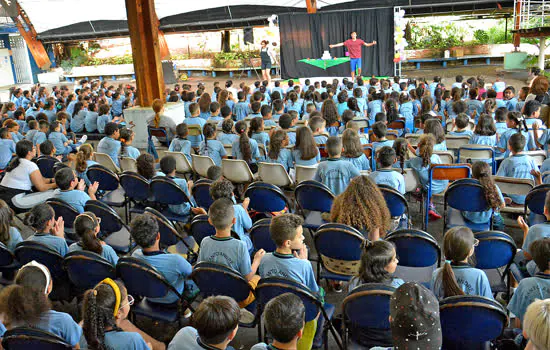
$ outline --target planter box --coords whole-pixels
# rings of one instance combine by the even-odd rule
[[[451,56],[454,57],[463,57],[464,55],[464,48],[462,47],[453,47],[455,48],[451,48]]]
[[[443,55],[444,50],[438,49],[421,49],[417,50],[405,50],[405,56],[409,59],[435,58],[439,58],[444,56]]]

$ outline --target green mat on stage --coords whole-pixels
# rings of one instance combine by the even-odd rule
[[[350,57],[340,57],[338,58],[334,58],[329,60],[315,59],[306,59],[298,60],[298,62],[301,62],[312,65],[319,68],[326,70],[328,68],[350,61]]]

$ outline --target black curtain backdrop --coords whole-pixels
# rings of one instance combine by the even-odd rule
[[[350,38],[349,34],[353,31],[357,31],[357,37],[367,42],[377,40],[377,45],[369,47],[362,47],[362,76],[393,76],[394,33],[393,8],[382,9],[360,10],[353,10],[338,12],[310,14],[301,14],[295,13],[279,15],[279,21],[281,44],[281,75],[283,79],[306,77],[335,76],[350,76],[351,71],[349,62],[325,70],[297,61],[306,58],[316,59],[322,57],[323,51],[329,49],[329,44],[337,44]],[[345,47],[337,47],[329,51],[332,57],[345,57]]]

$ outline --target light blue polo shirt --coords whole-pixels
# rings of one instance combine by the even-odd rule
[[[112,247],[106,244],[102,246],[102,251],[101,255],[104,259],[108,261],[115,267],[117,263],[119,258]],[[79,242],[75,242],[69,246],[69,252],[79,251],[83,251],[83,248]]]
[[[97,131],[102,134],[104,133],[106,124],[112,121],[112,118],[110,114],[103,114],[105,115],[98,116],[97,119]]]
[[[454,272],[457,283],[466,295],[474,295],[481,296],[493,299],[493,297],[489,281],[484,271],[472,267],[467,264],[461,264],[455,265],[451,265],[453,272]],[[430,289],[439,300],[444,299],[444,293],[442,283],[442,278],[441,274],[444,268],[438,268],[433,272],[430,284]]]
[[[78,344],[82,335],[82,329],[73,319],[69,314],[52,310],[50,310],[41,314],[36,328],[52,333],[64,339],[66,342],[74,347]]]
[[[202,156],[209,156],[214,162],[215,166],[221,166],[223,157],[227,156],[227,154],[223,144],[217,140],[209,140],[200,142],[199,153]]]
[[[262,144],[267,147],[270,141],[270,139],[269,135],[265,132],[258,132],[260,133],[256,133],[252,134],[251,138],[257,141],[258,144]]]
[[[243,120],[247,117],[248,113],[248,107],[249,107],[248,103],[243,101],[244,102],[239,102],[234,105],[232,113],[235,117],[237,122],[238,121]]]
[[[341,159],[347,161],[351,163],[360,171],[370,171],[371,169],[369,162],[370,163],[369,159],[367,158],[365,154],[361,154],[359,157],[351,158],[346,157],[342,156]]]
[[[318,164],[321,160],[321,156],[319,150],[314,158],[307,160],[303,160],[302,157],[301,152],[300,150],[295,148],[292,152],[293,158],[294,161],[296,165],[303,166],[314,166]]]
[[[252,158],[250,162],[255,163],[261,159],[257,142],[253,139],[249,139],[249,143],[251,148],[251,152]],[[234,159],[238,159],[242,160],[243,156],[240,147],[240,141],[237,137],[237,140],[233,142],[232,147],[232,156]]]
[[[233,226],[233,231],[235,231],[241,240],[241,241],[245,242],[248,250],[250,253],[253,249],[253,245],[251,240],[249,236],[246,232],[252,228],[252,221],[249,215],[242,205],[235,204],[233,205],[234,209],[234,214],[237,222]]]
[[[32,142],[36,146],[46,141],[47,140],[47,136],[46,133],[39,131],[34,135]]]
[[[13,140],[9,139],[0,139],[0,169],[5,169],[11,160],[16,150],[15,144]]]
[[[271,159],[268,154],[266,161],[266,162],[271,163],[278,163],[284,166],[287,173],[290,169],[294,167],[293,163],[293,159],[291,150],[286,148],[284,148],[280,150],[280,151],[277,159]]]
[[[69,141],[68,140],[67,138],[63,133],[59,132],[51,132],[48,137],[48,138],[53,144],[56,149],[56,155],[64,155],[70,153],[71,149],[70,145],[65,146],[64,143]]]
[[[97,131],[97,126],[98,112],[88,111],[87,112],[85,119],[85,127],[86,131],[91,133]]]
[[[246,244],[243,240],[238,240],[232,237],[222,237],[210,236],[204,238],[201,243],[199,254],[199,262],[203,261],[221,264],[226,266],[240,273],[243,277],[247,275],[251,272],[251,266],[250,255]]]
[[[377,184],[386,185],[398,191],[404,195],[406,190],[404,176],[398,172],[391,169],[380,169],[373,172],[368,176]]]
[[[501,134],[498,143],[498,147],[505,150],[504,157],[509,157],[510,153],[508,148],[508,144],[510,137],[519,131],[516,129],[508,129]],[[523,136],[527,139],[523,151],[535,150],[536,148],[534,140],[531,136],[531,134],[525,131],[522,131]]]
[[[415,157],[409,160],[410,167],[415,171],[419,178],[421,184],[424,190],[427,191],[429,186],[429,175],[430,165],[426,166],[422,165],[423,161],[421,157]],[[432,180],[432,194],[438,194],[444,191],[448,184],[448,180]],[[433,154],[430,159],[430,164],[443,164],[440,158],[437,154]]]
[[[64,201],[75,209],[80,213],[84,213],[84,207],[87,201],[91,199],[89,195],[85,192],[80,190],[72,189],[74,190],[60,191],[56,191],[54,198],[59,199]]]
[[[530,179],[534,181],[534,176],[529,173],[533,170],[539,171],[539,169],[535,162],[533,158],[527,155],[523,154],[516,154],[504,159],[501,164],[498,170],[496,175],[501,176],[510,177],[520,179]],[[526,196],[518,195],[508,195],[515,203],[520,204],[524,204]]]
[[[313,180],[324,183],[336,196],[343,192],[347,187],[352,178],[360,175],[359,170],[350,162],[340,159],[327,159],[327,161],[321,162],[318,167]]]
[[[119,167],[119,159],[118,159],[121,146],[121,142],[110,137],[107,136],[102,138],[98,144],[97,148],[97,152],[102,153],[109,155],[115,164]]]
[[[297,258],[290,254],[282,254],[275,252],[270,253],[266,253],[261,260],[258,271],[261,278],[274,277],[281,277],[291,279],[301,283],[310,289],[313,293],[319,293],[319,287],[316,282],[311,263],[307,260]]]
[[[41,243],[47,245],[51,249],[59,254],[64,257],[68,252],[69,250],[65,239],[60,237],[54,236],[47,233],[36,233],[27,238],[28,241],[33,241]]]
[[[5,244],[9,251],[14,252],[17,244],[23,241],[23,239],[19,231],[16,227],[11,226],[9,229],[9,239]]]
[[[543,300],[550,298],[550,275],[538,272],[535,276],[522,279],[515,291],[507,307],[515,315],[522,321],[523,321],[525,313],[529,305],[537,299]]]

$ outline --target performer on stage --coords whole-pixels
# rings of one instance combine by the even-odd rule
[[[273,62],[275,62],[275,53],[268,47],[269,41],[263,40],[261,43],[260,55],[261,59],[261,64],[262,76],[263,80],[267,80],[270,85],[271,79],[270,72]]]
[[[361,39],[357,39],[357,34],[354,30],[351,34],[351,39],[349,39],[344,42],[333,45],[329,45],[330,48],[345,46],[349,52],[350,57],[351,73],[351,77],[353,81],[355,78],[355,70],[357,69],[359,77],[361,74],[361,69],[362,65],[361,56],[361,50],[363,45],[369,47],[377,44],[376,40],[370,43],[367,43]]]

